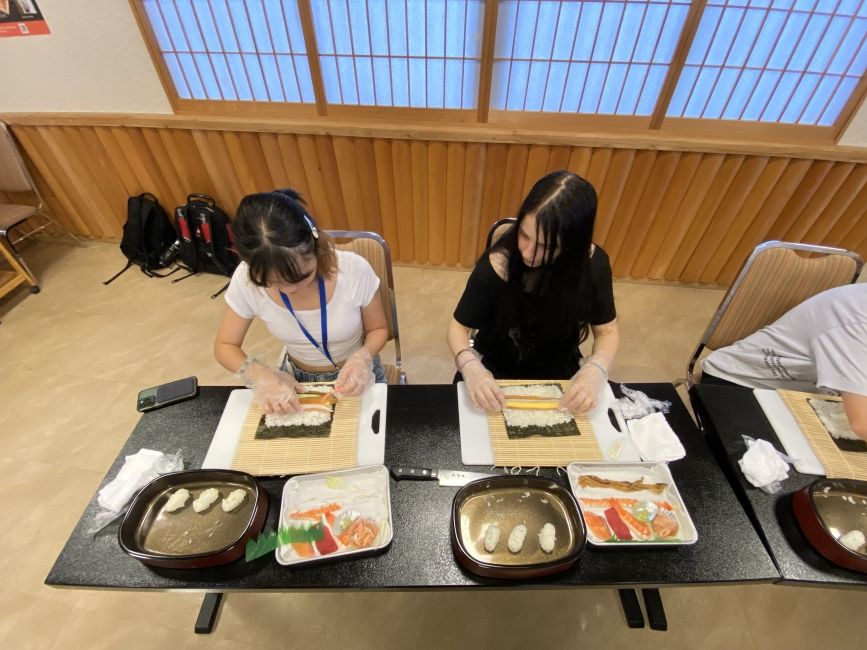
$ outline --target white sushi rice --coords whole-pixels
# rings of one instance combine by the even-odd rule
[[[527,527],[522,524],[514,527],[509,536],[507,545],[510,552],[516,554],[520,552],[527,532]]]
[[[508,426],[521,428],[531,426],[551,426],[570,422],[573,418],[567,413],[552,409],[539,410],[527,409],[504,409],[503,413],[505,421]],[[530,395],[545,397],[550,397],[555,400],[559,400],[563,394],[562,390],[559,386],[551,384],[540,384],[536,385],[527,385],[505,386],[501,387],[506,398]]]
[[[223,499],[221,505],[223,511],[228,513],[238,508],[244,501],[246,497],[246,491],[240,488],[232,491],[229,496]]]
[[[865,544],[865,536],[862,531],[855,529],[838,538],[840,543],[851,550],[855,551],[864,546]]]
[[[493,524],[488,526],[485,532],[484,542],[485,550],[489,553],[493,552],[498,544],[501,532],[499,527],[495,524]]]
[[[164,511],[170,513],[182,509],[186,504],[190,496],[190,492],[185,488],[181,488],[172,493],[172,494],[167,501],[164,507]]]
[[[541,549],[546,553],[550,553],[554,550],[556,539],[556,530],[552,523],[546,523],[541,530],[538,536]]]
[[[201,493],[198,498],[193,501],[193,508],[196,513],[201,513],[208,509],[212,504],[220,498],[220,492],[215,488],[208,488]]]
[[[265,425],[268,427],[291,426],[301,425],[304,426],[314,426],[324,424],[330,421],[332,416],[331,411],[317,408],[315,409],[304,409],[300,414],[288,414],[284,415],[272,414],[265,415]]]

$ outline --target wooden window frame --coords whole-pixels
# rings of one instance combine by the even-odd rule
[[[174,113],[180,116],[275,118],[342,122],[357,121],[361,123],[452,124],[474,125],[481,129],[521,128],[534,131],[554,131],[573,130],[584,133],[658,135],[663,138],[699,138],[719,140],[783,143],[799,142],[816,145],[837,144],[867,96],[867,71],[863,75],[832,126],[821,126],[718,119],[670,117],[666,115],[708,0],[692,0],[668,70],[652,113],[648,116],[611,115],[495,110],[490,107],[499,0],[485,0],[477,105],[474,109],[450,109],[331,104],[326,100],[310,0],[297,0],[315,100],[311,103],[198,100],[182,99],[178,94],[141,0],[128,0],[161,83]]]

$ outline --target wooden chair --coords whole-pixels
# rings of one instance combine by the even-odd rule
[[[856,253],[844,249],[797,243],[771,241],[758,245],[744,264],[711,320],[687,366],[687,388],[695,383],[693,371],[700,356],[705,349],[712,351],[733,344],[776,320],[788,311],[808,298],[828,289],[854,282],[860,274],[863,264],[861,257]]]
[[[12,254],[5,243],[0,240],[0,298],[9,293],[20,285],[27,283],[31,285],[31,291],[34,287],[38,289],[35,279],[27,271],[16,256]],[[2,268],[7,265],[3,263],[4,259],[10,269]]]
[[[10,131],[5,123],[0,120],[0,192],[21,193],[32,193],[37,201],[36,205],[0,204],[0,237],[4,238],[9,251],[15,257],[27,276],[33,293],[38,293],[40,289],[35,276],[17,250],[15,244],[43,230],[49,226],[54,226],[61,232],[77,240],[71,233],[67,233],[44,209],[44,201],[37,187],[29,173]],[[13,230],[37,216],[41,217],[42,222],[13,240],[10,235]]]
[[[368,261],[380,280],[379,290],[386,313],[388,332],[388,339],[394,343],[395,365],[383,364],[388,384],[407,384],[407,377],[401,366],[401,354],[391,255],[389,246],[381,236],[373,232],[329,230],[328,234],[333,238],[337,249],[351,251],[363,257]]]

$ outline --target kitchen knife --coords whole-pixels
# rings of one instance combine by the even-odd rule
[[[441,486],[462,486],[477,479],[488,478],[495,476],[490,474],[440,469],[415,468],[395,466],[390,467],[391,474],[395,480],[409,479],[412,480],[438,480]]]

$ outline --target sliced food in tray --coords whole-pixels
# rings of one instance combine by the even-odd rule
[[[299,476],[289,479],[284,486],[280,517],[280,527],[284,537],[294,540],[277,548],[276,557],[279,564],[290,565],[341,558],[348,556],[369,555],[385,549],[392,540],[389,473],[385,466],[377,465],[352,469]]]
[[[667,465],[663,463],[585,463],[573,462],[568,467],[568,478],[586,524],[589,542],[598,546],[635,545],[685,545],[697,542],[697,531],[675,485]]]

